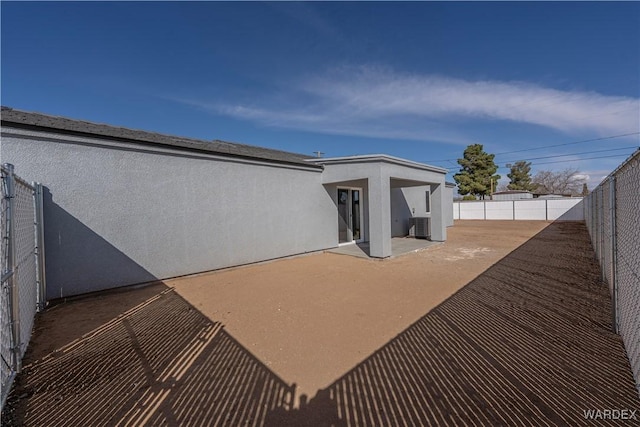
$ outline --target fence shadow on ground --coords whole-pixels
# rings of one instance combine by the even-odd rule
[[[209,320],[170,289],[166,289],[61,349],[25,367],[8,403],[9,415],[3,421],[10,425],[85,426],[104,425],[263,425],[268,413],[278,407],[290,407],[294,397],[294,387],[284,382],[246,350],[217,323]]]
[[[9,401],[8,425],[76,426],[81,425],[243,425],[277,427],[297,426],[498,425],[592,425],[582,411],[593,409],[638,409],[640,404],[620,337],[612,333],[609,295],[600,278],[584,223],[555,222],[515,250],[308,401],[301,395],[299,408],[293,408],[295,386],[289,386],[226,332],[220,323],[212,322],[171,290],[161,285],[152,297],[55,352],[30,363],[20,377]]]
[[[593,423],[584,418],[584,409],[636,409],[640,406],[628,363],[620,337],[611,332],[610,300],[607,288],[601,283],[588,236],[583,223],[557,221],[500,261],[317,395],[309,404],[279,425],[298,425],[303,411],[324,411],[326,415],[313,414],[321,423],[307,425],[358,426],[433,425],[576,425]]]

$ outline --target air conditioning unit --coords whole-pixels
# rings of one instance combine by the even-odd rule
[[[430,217],[413,217],[409,219],[409,236],[417,238],[431,239],[430,238],[431,231],[430,226]]]

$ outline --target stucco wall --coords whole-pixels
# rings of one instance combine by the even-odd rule
[[[400,237],[408,235],[408,218],[411,217],[411,212],[401,188],[391,188],[391,237]]]
[[[337,245],[337,212],[330,195],[321,184],[321,170],[276,167],[265,164],[236,161],[210,155],[134,144],[115,143],[105,140],[15,129],[2,127],[1,161],[12,163],[23,178],[43,183],[49,191],[45,196],[45,239],[47,260],[48,299],[56,298],[215,269],[323,249]]]
[[[393,234],[400,235],[406,215],[402,211],[402,200],[397,192],[392,192],[393,188],[407,188],[429,183],[426,187],[431,190],[431,235],[433,240],[446,241],[446,222],[450,215],[452,200],[446,196],[451,194],[445,187],[445,170],[382,155],[358,156],[350,158],[322,159],[325,169],[322,180],[325,185],[347,185],[354,180],[367,179],[367,197],[369,208],[368,230],[371,256],[381,258],[391,256],[391,238]],[[392,215],[396,215],[397,223]]]
[[[430,191],[430,186],[418,186],[415,187],[392,188],[391,193],[392,237],[399,237],[407,236],[409,231],[409,218],[414,217],[431,217],[431,212],[426,212],[426,192]]]
[[[454,225],[454,214],[453,209],[448,209],[448,207],[445,211],[445,226],[449,227]],[[445,197],[448,202],[449,200],[452,206],[453,204],[453,197],[455,189],[455,186],[451,186],[447,185],[445,188]]]

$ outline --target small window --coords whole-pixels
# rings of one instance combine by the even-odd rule
[[[430,213],[430,191],[426,191],[425,194],[425,199],[426,203],[425,205],[426,209],[426,213]]]

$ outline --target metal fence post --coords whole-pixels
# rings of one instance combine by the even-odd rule
[[[597,217],[598,213],[597,196],[597,189],[594,189],[593,198],[593,204],[592,202],[593,211],[592,234],[592,238],[594,249],[595,250],[597,250]]]
[[[604,268],[605,266],[605,260],[604,256],[605,252],[604,248],[605,248],[604,242],[605,238],[604,221],[604,213],[606,208],[604,201],[604,189],[601,185],[599,188],[600,198],[599,196],[600,204],[600,212],[598,224],[599,232],[599,243],[598,258],[600,266],[601,276],[602,282],[606,281],[606,276]]]
[[[593,234],[593,224],[595,221],[594,217],[596,209],[595,203],[595,197],[593,194],[593,190],[589,196],[589,236],[591,236],[591,245],[595,247],[594,243]]]
[[[600,210],[599,201],[599,192],[597,187],[594,191],[594,221],[593,225],[594,231],[594,243],[595,257],[599,260],[599,247],[600,243],[599,226],[599,214],[600,216],[599,208]]]
[[[7,250],[7,270],[13,273],[7,279],[8,284],[11,324],[11,333],[12,341],[11,346],[13,370],[18,374],[21,370],[20,343],[20,315],[19,292],[17,288],[16,254],[15,237],[15,186],[14,165],[7,163],[3,165],[7,172],[6,183],[7,193],[5,197],[7,198],[8,241]]]
[[[609,181],[610,201],[611,242],[611,274],[612,298],[613,332],[617,334],[619,331],[618,294],[618,290],[616,274],[617,270],[617,245],[616,210],[616,180],[615,176],[611,176]]]
[[[36,232],[36,269],[37,277],[37,307],[38,311],[42,311],[46,306],[46,280],[45,257],[44,234],[44,225],[43,194],[43,185],[34,181],[32,184],[34,188],[34,203],[36,223],[35,222]]]
[[[592,205],[593,209],[592,210],[592,243],[595,253],[595,257],[597,257],[597,200],[597,187],[592,193],[593,198]]]

